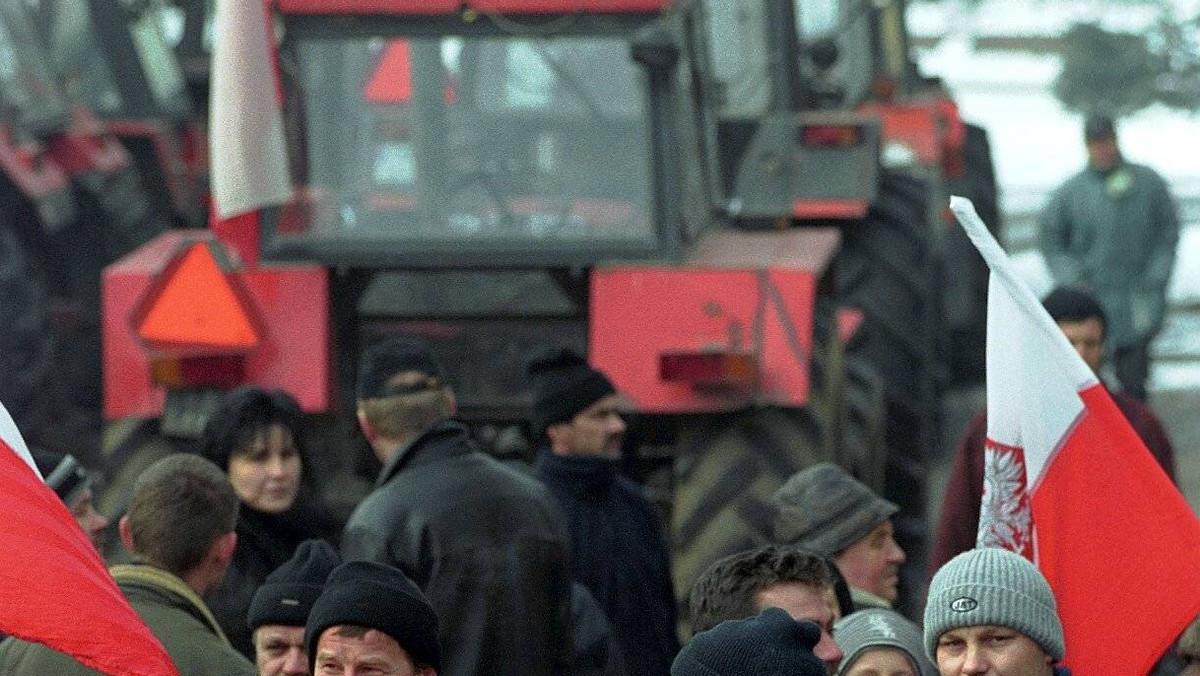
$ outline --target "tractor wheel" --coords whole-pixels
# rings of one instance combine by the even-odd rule
[[[675,468],[672,516],[674,579],[677,595],[684,600],[698,576],[717,559],[769,542],[771,514],[766,500],[794,473],[807,465],[827,459],[822,450],[828,437],[828,422],[814,417],[808,409],[763,408],[734,414],[698,416],[683,423],[679,435]]]
[[[849,224],[844,231],[843,246],[837,262],[836,279],[840,301],[863,311],[864,322],[847,347],[848,352],[875,367],[883,383],[887,412],[887,446],[907,457],[920,458],[936,437],[937,345],[939,311],[934,286],[937,261],[926,226],[927,192],[923,181],[888,172],[882,182],[880,194],[865,220]]]
[[[953,228],[948,234],[946,249],[946,302],[944,311],[948,330],[945,341],[946,361],[952,383],[960,385],[982,384],[985,368],[984,357],[986,333],[986,308],[988,269],[961,228]],[[978,213],[996,237],[1001,237],[1002,227],[998,193],[990,145],[986,131],[976,125],[968,125],[964,153],[966,164],[966,174],[949,182],[950,193],[971,199]]]

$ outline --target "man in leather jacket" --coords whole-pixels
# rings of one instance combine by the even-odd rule
[[[569,673],[571,657],[571,581],[569,544],[562,518],[547,491],[532,479],[477,451],[464,427],[450,420],[455,411],[455,398],[444,369],[426,344],[407,339],[393,339],[366,350],[359,366],[357,414],[359,425],[383,466],[375,489],[352,514],[342,538],[343,557],[348,561],[367,560],[395,566],[408,575],[426,595],[439,620],[444,676],[556,675]]]

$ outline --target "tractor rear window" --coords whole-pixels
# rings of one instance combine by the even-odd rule
[[[643,70],[631,60],[628,42],[620,38],[559,36],[546,38],[314,39],[300,42],[293,51],[304,132],[302,145],[311,207],[304,223],[280,223],[277,236],[332,241],[380,241],[382,246],[419,241],[460,242],[467,246],[495,242],[552,246],[561,241],[640,244],[654,240],[649,123]]]

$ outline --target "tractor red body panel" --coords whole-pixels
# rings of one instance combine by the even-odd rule
[[[306,412],[328,411],[332,404],[332,389],[326,269],[317,266],[295,265],[226,270],[226,274],[245,294],[247,309],[263,332],[261,343],[244,355],[244,383],[285,390],[295,396]],[[136,322],[148,300],[158,293],[174,260],[195,242],[206,241],[221,247],[208,230],[188,230],[167,232],[105,270],[103,319],[104,405],[106,418],[161,415],[166,391],[152,382],[151,358],[162,355],[163,348],[155,349],[138,337]]]
[[[829,229],[790,230],[775,233],[721,232],[699,244],[690,266],[649,265],[604,267],[594,270],[591,286],[589,346],[591,364],[608,374],[615,384],[643,413],[696,413],[733,410],[756,404],[798,407],[807,404],[817,282],[839,245],[839,234]],[[687,383],[663,376],[664,357],[705,354],[738,357],[750,355],[755,376],[747,381],[735,372],[726,385],[709,382]]]

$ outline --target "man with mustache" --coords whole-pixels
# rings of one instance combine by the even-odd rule
[[[849,585],[855,610],[871,607],[891,608],[898,596],[899,568],[907,556],[894,539],[892,517],[899,511],[896,505],[881,498],[839,466],[826,462],[812,466],[792,476],[770,499],[775,512],[774,538],[777,543],[800,547],[831,558]]]
[[[676,616],[669,573],[669,560],[657,514],[638,486],[618,472],[626,426],[619,410],[620,398],[606,375],[591,368],[583,358],[568,350],[554,350],[532,360],[528,369],[532,402],[530,412],[532,431],[540,446],[535,473],[550,490],[566,517],[571,538],[573,577],[597,599],[612,625],[628,674],[666,676],[679,647],[675,633]]]

